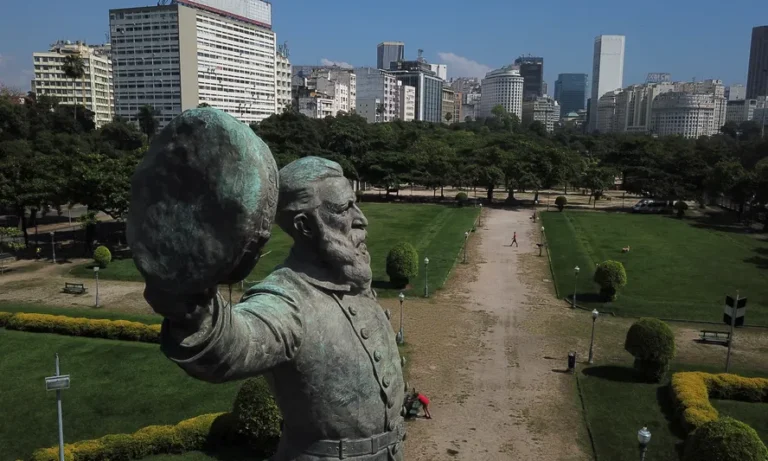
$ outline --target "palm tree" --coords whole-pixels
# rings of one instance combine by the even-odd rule
[[[66,77],[73,80],[73,95],[74,93],[75,81],[80,78],[84,78],[85,74],[85,67],[83,59],[79,54],[75,53],[66,56],[63,64],[62,69]],[[73,110],[74,117],[76,121],[76,101],[73,107]],[[83,104],[85,107],[85,96],[83,90]]]
[[[385,107],[383,103],[379,103],[376,108],[376,113],[377,115],[376,120],[379,121],[383,121],[383,115],[385,112]]]
[[[159,125],[156,116],[160,114],[152,105],[143,105],[140,109],[137,115],[138,122],[141,130],[150,139],[153,137]]]

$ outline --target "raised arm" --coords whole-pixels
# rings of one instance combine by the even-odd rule
[[[145,296],[155,310],[161,314],[165,311],[185,314],[167,315],[162,327],[161,348],[168,358],[175,362],[193,377],[210,382],[222,382],[254,376],[293,359],[301,344],[303,333],[302,316],[295,296],[287,289],[267,284],[260,284],[246,294],[241,302],[234,306],[229,306],[219,294],[211,290],[197,296],[173,300],[147,288]]]

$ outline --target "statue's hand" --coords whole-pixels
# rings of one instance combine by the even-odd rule
[[[217,294],[217,287],[213,286],[192,294],[179,294],[170,292],[152,284],[147,284],[143,296],[155,312],[170,320],[174,324],[188,331],[196,331],[211,316],[212,302]]]

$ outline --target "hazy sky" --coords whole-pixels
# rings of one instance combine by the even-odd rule
[[[376,65],[376,43],[391,40],[405,41],[406,57],[413,59],[421,47],[428,62],[447,63],[449,76],[481,76],[489,70],[510,63],[522,53],[545,57],[545,77],[551,95],[558,73],[573,72],[591,73],[594,36],[601,34],[622,34],[626,36],[624,85],[643,82],[648,72],[670,72],[674,80],[717,78],[728,84],[746,83],[751,27],[768,24],[768,0],[738,0],[727,2],[711,0],[677,1],[645,0],[641,2],[594,0],[583,1],[437,0],[334,0],[322,2],[291,0],[273,0],[273,20],[279,43],[288,42],[293,64],[317,64],[330,61],[355,65]],[[108,9],[113,8],[154,5],[146,0],[2,0],[0,19],[0,82],[27,91],[32,74],[31,52],[45,50],[58,39],[83,40],[89,43],[104,43],[108,27]]]

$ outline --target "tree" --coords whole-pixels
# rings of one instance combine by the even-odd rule
[[[159,123],[156,117],[160,115],[160,112],[151,105],[144,105],[139,110],[137,117],[140,129],[151,140],[159,127]]]
[[[446,112],[444,116],[445,119],[448,124],[450,124],[451,121],[453,116],[451,112]]]
[[[78,54],[76,53],[65,56],[62,69],[66,77],[72,79],[73,83],[73,94],[75,87],[75,83],[77,79],[83,79],[85,75],[85,68],[83,58]],[[86,104],[85,99],[85,95],[84,84],[83,87],[83,106],[85,107]],[[73,115],[76,119],[76,111],[73,111]],[[75,106],[77,105],[75,101]]]

